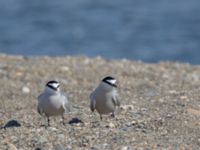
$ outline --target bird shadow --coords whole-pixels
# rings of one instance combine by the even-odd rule
[[[20,127],[22,125],[16,120],[10,120],[2,127],[0,128],[3,129],[4,129],[16,127]]]

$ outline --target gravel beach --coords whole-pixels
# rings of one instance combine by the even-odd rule
[[[106,60],[100,57],[90,58],[84,56],[74,57],[67,56],[63,57],[32,57],[12,56],[0,54],[0,82],[1,86],[0,95],[0,150],[75,150],[79,149],[94,150],[104,150],[108,149],[121,150],[129,150],[138,149],[142,150],[161,149],[180,149],[184,150],[189,149],[200,149],[200,66],[195,66],[188,64],[173,62],[162,62],[155,64],[149,64],[138,61],[132,61],[124,59],[118,60]],[[61,90],[65,92],[73,107],[72,113],[65,114],[66,126],[63,125],[61,117],[51,117],[51,126],[46,128],[44,126],[47,122],[45,117],[40,116],[37,112],[37,97],[44,87],[47,81],[52,80],[58,80],[61,84]],[[89,94],[99,83],[101,79],[107,75],[114,76],[118,81],[118,90],[121,102],[121,106],[117,109],[115,118],[108,116],[103,116],[102,122],[96,112],[92,114],[89,108]]]

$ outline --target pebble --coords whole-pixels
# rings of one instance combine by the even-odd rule
[[[90,63],[90,59],[87,58],[84,60],[84,64],[87,65]]]
[[[42,150],[42,148],[38,147],[36,147],[35,150]]]
[[[22,125],[16,120],[9,120],[4,126],[4,128],[9,128],[16,127],[20,127]]]
[[[109,144],[108,143],[104,143],[101,145],[103,149],[108,149]]]
[[[66,66],[62,66],[61,68],[60,66],[60,70],[64,72],[68,72],[70,69],[70,68]]]
[[[65,137],[65,135],[63,134],[58,134],[57,137],[58,139],[63,140]]]
[[[173,131],[174,134],[177,134],[177,130],[175,128]]]
[[[107,125],[106,126],[106,127],[111,128],[115,128],[115,125],[111,122]]]
[[[131,127],[136,125],[137,123],[138,125],[138,122],[134,120],[130,122],[129,121],[126,125],[128,126],[126,127]]]
[[[175,90],[171,90],[170,89],[169,94],[176,94],[179,93]]]
[[[44,136],[40,136],[42,137],[39,137],[38,141],[41,143],[44,143],[48,141]]]
[[[16,146],[15,145],[11,143],[7,143],[8,146],[8,150],[17,150]]]
[[[25,85],[22,89],[22,91],[25,95],[26,94],[30,93],[30,89],[26,86]]]
[[[133,125],[136,125],[137,123],[138,122],[134,120],[130,123]]]
[[[199,79],[199,74],[194,73],[193,75],[192,73],[192,79],[196,82],[198,82],[200,78]]]
[[[161,97],[158,101],[161,103],[165,102],[164,101],[163,97],[162,99]]]
[[[19,71],[15,73],[15,76],[19,77],[23,76],[24,73]]]
[[[185,95],[179,97],[181,98],[179,99],[183,100],[187,100],[189,98]]]
[[[124,146],[120,149],[123,150],[130,150],[132,149],[128,146]]]
[[[163,135],[167,135],[168,133],[168,131],[164,129],[165,130],[161,130],[163,131],[159,134]]]
[[[49,127],[48,130],[51,131],[56,132],[58,130],[54,127]]]
[[[134,108],[134,106],[132,105],[123,105],[119,107],[123,110],[127,110],[125,111],[129,110],[133,110]]]
[[[134,137],[133,136],[131,141],[134,142],[136,141],[136,138]]]
[[[60,144],[55,146],[54,145],[54,150],[66,150],[62,144]]]
[[[188,108],[187,112],[192,115],[199,116],[200,116],[200,110],[195,109],[191,108]]]
[[[98,148],[94,147],[90,147],[90,150],[98,150]]]

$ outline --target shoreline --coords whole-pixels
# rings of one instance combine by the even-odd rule
[[[77,58],[81,57],[91,59],[95,59],[99,58],[100,59],[104,59],[106,61],[123,61],[140,62],[146,64],[155,64],[166,63],[170,63],[187,64],[193,66],[200,66],[200,64],[193,64],[189,62],[180,61],[166,60],[162,60],[155,62],[148,62],[141,60],[137,59],[139,60],[134,59],[122,58],[105,58],[101,56],[95,56],[79,55],[57,55],[53,56],[49,55],[28,55],[12,54],[0,53],[0,57],[9,57],[13,58],[15,57],[32,59],[30,58],[70,58],[68,57],[73,58]]]

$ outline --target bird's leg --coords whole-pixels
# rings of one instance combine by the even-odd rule
[[[103,119],[101,113],[100,116],[101,122],[102,120]]]
[[[100,140],[102,137],[102,131],[101,133],[103,125],[102,126],[103,121],[102,123],[103,118],[101,114],[100,113],[100,118],[101,120],[99,124],[99,136],[98,134]]]
[[[65,119],[63,114],[62,116],[62,122],[64,126],[65,124]]]
[[[47,119],[48,126],[50,126],[50,118],[48,116]]]
[[[93,127],[94,126],[92,121],[93,119],[93,111],[91,115],[89,115],[90,121],[91,126]]]
[[[115,118],[115,114],[116,113],[112,112],[111,117]]]

